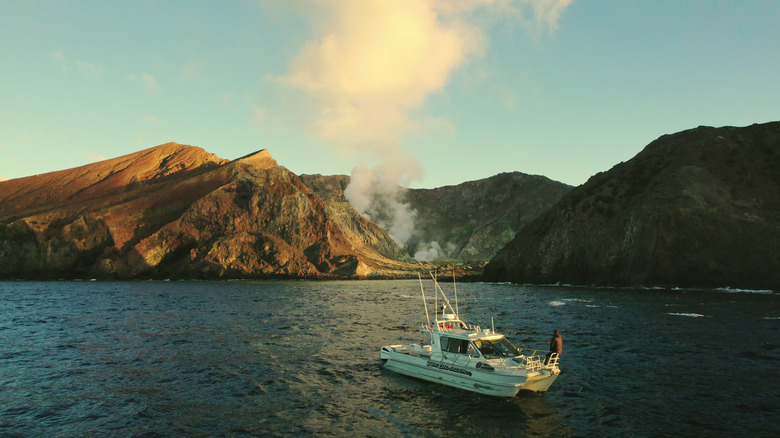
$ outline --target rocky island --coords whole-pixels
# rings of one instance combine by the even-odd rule
[[[479,275],[485,262],[483,280],[525,283],[655,287],[718,287],[780,290],[780,121],[743,127],[701,127],[658,138],[633,158],[593,177],[576,189],[548,178],[514,172],[436,189],[398,189],[398,201],[415,214],[415,228],[410,239],[400,247],[383,228],[359,213],[345,198],[350,176],[296,175],[277,163],[266,149],[232,161],[220,158],[198,147],[169,143],[132,154],[66,170],[0,182],[0,279],[104,278],[109,279],[167,278],[200,279],[245,278],[405,278],[443,266],[462,275]]]
[[[556,205],[521,230],[514,239],[495,256],[485,269],[484,278],[490,281],[506,281],[526,283],[666,287],[717,287],[780,290],[780,135],[780,121],[743,127],[701,127],[658,138],[632,159],[595,176],[563,197]]]
[[[402,249],[382,228],[357,212],[343,196],[350,181],[349,176],[296,175],[277,163],[266,149],[232,161],[219,158],[198,147],[168,143],[121,157],[66,170],[0,182],[0,279],[23,279],[97,278],[106,279],[171,278],[196,279],[246,278],[393,278],[416,277],[416,273],[441,268],[426,261],[417,262],[412,256],[422,242],[437,242],[450,249],[443,267],[462,275],[477,275],[482,265],[514,236],[515,232],[558,200],[570,187],[542,177],[511,173],[440,189],[398,189],[405,203],[420,210],[413,242]]]
[[[63,171],[0,182],[0,278],[255,278],[284,277],[327,278],[336,277],[397,275],[413,267],[383,230],[363,218],[347,205],[329,206],[317,196],[293,173],[281,166],[264,150],[233,161],[224,160],[197,147],[169,143],[121,157]]]

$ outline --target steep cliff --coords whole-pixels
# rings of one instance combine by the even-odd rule
[[[571,186],[539,176],[514,172],[501,174],[492,177],[434,189],[399,189],[399,199],[415,212],[414,233],[404,247],[405,252],[421,260],[455,259],[465,261],[486,261],[514,237],[515,233],[545,211],[570,190]],[[351,208],[344,197],[344,191],[350,182],[349,176],[341,175],[330,176],[312,175],[301,175],[303,182],[331,205]],[[384,238],[375,240],[374,245],[383,248],[382,253],[399,260],[408,260],[396,252],[396,245],[389,245]],[[366,234],[362,225],[355,230],[359,234]]]
[[[564,197],[551,209],[523,229],[486,267],[485,278],[492,281],[646,286],[725,287],[760,289],[780,289],[780,193],[780,122],[743,127],[701,127],[658,138],[631,160],[594,176]]]
[[[412,258],[400,247],[395,243],[385,230],[360,215],[346,200],[343,193],[349,182],[349,177],[342,175],[331,176],[313,175],[300,175],[301,181],[325,202],[329,215],[335,220],[352,241],[359,242],[377,251],[381,255],[390,259],[406,262],[413,262]]]
[[[221,159],[198,148],[170,143],[126,156],[59,172],[0,182],[0,278],[69,278],[78,277],[117,278],[171,277],[178,278],[250,278],[274,276],[314,277],[396,275],[411,266],[380,255],[370,240],[358,239],[298,177],[277,163],[265,150],[231,162]]]
[[[409,189],[406,193],[406,199],[411,208],[417,211],[414,236],[407,242],[406,249],[412,255],[428,252],[428,256],[466,260],[487,260],[514,237],[517,232],[553,205],[565,194],[571,190],[571,186],[539,176],[514,172],[500,174],[492,177],[434,189]]]

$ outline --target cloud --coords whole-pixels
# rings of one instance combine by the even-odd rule
[[[144,73],[140,75],[141,82],[142,81],[147,88],[155,88],[158,86],[156,80],[152,75],[147,73]]]
[[[233,103],[235,99],[233,93],[228,92],[224,92],[219,95],[219,99],[220,103],[224,106],[231,106]]]
[[[260,124],[266,121],[267,116],[266,112],[264,108],[258,105],[254,105],[252,109],[252,118],[254,122]]]
[[[96,162],[103,161],[107,159],[105,156],[93,153],[93,152],[88,151],[86,152],[82,152],[82,154],[81,155],[89,160],[94,163]]]
[[[463,64],[468,56],[478,51],[483,40],[475,27],[455,20],[441,22],[432,2],[417,0],[396,0],[391,2],[380,0],[340,0],[326,3],[318,3],[317,17],[311,17],[320,36],[308,42],[289,63],[289,73],[277,80],[289,87],[304,91],[318,110],[312,125],[314,134],[322,138],[361,143],[390,135],[396,137],[407,128],[409,110],[421,107],[428,95],[443,90],[452,71]]]
[[[52,57],[60,66],[63,72],[70,73],[76,73],[88,79],[94,79],[102,76],[103,72],[103,68],[88,61],[74,60],[70,59],[60,52],[53,52]]]
[[[444,89],[453,72],[482,51],[487,42],[484,28],[495,20],[515,20],[536,33],[555,29],[561,14],[572,0],[334,0],[309,3],[307,18],[311,20],[318,37],[307,42],[289,62],[287,75],[276,78],[280,83],[305,93],[316,108],[309,127],[316,136],[341,142],[361,143],[390,135],[397,137],[409,129],[409,112],[422,106],[427,97]]]
[[[40,139],[42,137],[42,133],[39,129],[31,133],[29,132],[25,132],[21,134],[16,138],[20,142],[29,142]]]
[[[161,123],[160,119],[154,116],[150,115],[146,115],[141,119],[145,122],[154,125]]]
[[[315,37],[306,42],[289,61],[287,74],[271,79],[284,85],[294,100],[301,100],[301,110],[296,112],[309,133],[328,142],[343,154],[358,154],[380,162],[376,167],[359,166],[353,169],[351,182],[344,194],[356,209],[387,229],[398,244],[403,244],[411,234],[416,213],[399,201],[399,187],[421,177],[422,169],[417,158],[404,150],[402,140],[406,135],[437,131],[454,132],[456,127],[449,121],[422,113],[421,109],[430,96],[443,91],[456,70],[481,53],[487,45],[486,28],[498,20],[515,20],[537,35],[547,30],[554,31],[561,13],[570,5],[569,0],[320,0],[288,2],[288,8],[310,20]],[[253,117],[256,122],[265,121],[265,113],[255,107]]]
[[[437,10],[445,16],[460,15],[472,20],[481,18],[482,26],[488,25],[493,22],[502,20],[520,23],[524,27],[532,34],[540,35],[546,31],[553,32],[558,29],[558,22],[563,12],[572,4],[574,0],[442,0],[433,1]]]
[[[181,78],[186,81],[196,83],[202,85],[208,85],[209,83],[208,79],[204,75],[204,70],[205,62],[199,58],[197,59],[193,59],[183,66],[181,72]]]
[[[132,82],[141,83],[148,92],[155,93],[159,91],[160,87],[157,81],[154,76],[148,73],[143,73],[139,75],[131,75],[127,78]]]
[[[573,0],[539,0],[525,2],[534,10],[534,25],[538,32],[543,32],[545,28],[549,29],[552,31],[557,30],[560,17],[564,10],[570,6]]]

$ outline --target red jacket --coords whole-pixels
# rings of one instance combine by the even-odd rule
[[[559,335],[555,336],[552,337],[550,345],[550,352],[553,352],[558,354],[559,356],[562,352],[562,338],[559,333]]]

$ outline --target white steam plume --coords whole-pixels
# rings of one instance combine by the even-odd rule
[[[434,261],[439,259],[453,257],[454,253],[457,249],[456,245],[450,242],[445,242],[444,247],[436,241],[433,241],[425,243],[421,243],[418,248],[413,257],[415,260],[422,261]]]
[[[401,140],[407,133],[428,128],[419,121],[411,122],[410,112],[421,107],[429,95],[443,90],[453,72],[482,50],[487,41],[483,29],[490,21],[509,18],[518,21],[537,34],[547,28],[554,29],[561,12],[570,4],[569,0],[310,0],[291,2],[291,9],[309,19],[317,36],[306,43],[290,61],[288,73],[276,80],[290,88],[302,91],[307,101],[305,109],[300,114],[311,133],[330,142],[342,154],[360,154],[383,163],[374,168],[360,167],[353,170],[351,183],[344,195],[358,210],[376,220],[388,220],[383,224],[399,244],[403,244],[413,228],[414,213],[399,200],[398,187],[420,178],[422,173],[418,160],[402,149]],[[427,118],[436,122],[431,125],[446,126],[447,122]]]
[[[344,193],[347,200],[361,213],[380,226],[386,229],[395,242],[403,246],[413,234],[416,215],[416,211],[412,210],[402,199],[403,191],[402,186],[408,185],[411,180],[419,177],[422,171],[417,160],[413,157],[405,157],[401,154],[390,157],[385,157],[382,164],[373,168],[360,165],[355,167],[352,171],[350,182]]]

